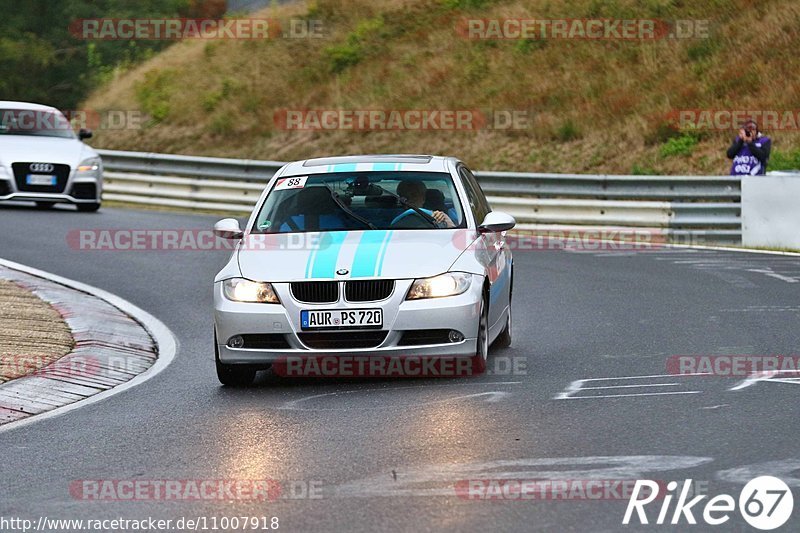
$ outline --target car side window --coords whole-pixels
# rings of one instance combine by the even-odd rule
[[[460,175],[464,184],[469,203],[477,224],[481,224],[486,216],[491,210],[489,205],[473,174],[465,166],[461,166],[459,170]]]

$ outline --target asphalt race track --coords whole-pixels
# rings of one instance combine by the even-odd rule
[[[282,380],[265,373],[254,387],[239,390],[220,387],[214,372],[211,319],[211,282],[227,253],[190,251],[102,252],[70,249],[66,236],[72,229],[209,229],[218,217],[106,208],[89,216],[66,208],[45,212],[22,206],[0,205],[0,257],[109,290],[161,319],[179,338],[178,356],[165,371],[140,386],[70,413],[0,434],[0,515],[26,517],[167,519],[234,516],[278,516],[281,531],[621,531],[627,499],[484,501],[454,495],[454,487],[470,479],[619,479],[694,480],[711,493],[737,496],[748,479],[773,473],[796,489],[800,484],[798,397],[800,381],[771,379],[745,383],[742,377],[668,375],[667,360],[676,355],[797,355],[800,338],[800,257],[684,249],[645,251],[515,251],[514,347],[493,352],[493,373],[473,379]],[[278,501],[84,501],[71,494],[70,485],[81,480],[188,480],[278,479],[285,489]],[[693,526],[692,530],[752,530],[736,512],[724,527]],[[640,526],[636,530],[686,530],[687,526]],[[796,515],[783,529],[797,531]],[[652,523],[660,503],[647,509]]]

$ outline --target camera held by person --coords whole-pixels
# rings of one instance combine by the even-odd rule
[[[765,175],[770,154],[771,144],[771,139],[761,133],[756,122],[748,119],[742,126],[737,137],[733,141],[727,152],[727,157],[733,160],[730,175]]]

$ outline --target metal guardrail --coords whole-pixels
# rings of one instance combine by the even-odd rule
[[[520,229],[564,229],[644,228],[656,230],[675,240],[699,240],[737,243],[741,241],[741,180],[732,176],[642,176],[488,172],[475,172],[493,207],[508,212],[517,218]],[[269,180],[284,163],[278,162],[100,150],[105,166],[104,199],[150,205],[231,212],[238,214],[249,213]]]
[[[268,180],[285,163],[270,161],[234,159],[123,151],[97,150],[103,159],[104,165],[107,169],[121,172],[134,172],[174,176],[185,176],[201,178],[212,178],[231,181],[244,180],[256,180],[261,181]]]

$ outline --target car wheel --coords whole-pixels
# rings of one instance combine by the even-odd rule
[[[513,273],[511,279],[511,287],[509,293],[508,310],[507,321],[505,326],[494,342],[494,346],[501,348],[506,348],[511,346],[512,342],[512,308],[513,284]]]
[[[95,212],[99,210],[102,204],[99,203],[89,203],[85,204],[76,204],[77,208],[79,212]]]
[[[511,346],[512,342],[511,327],[512,329],[512,316],[511,307],[509,303],[509,306],[506,325],[494,342],[494,346],[501,348],[506,348]]]
[[[250,366],[242,365],[231,365],[220,362],[216,334],[214,336],[214,343],[216,370],[218,379],[223,385],[235,387],[242,387],[252,384],[255,378],[256,370]]]
[[[252,384],[255,378],[256,371],[248,366],[238,365],[228,365],[217,361],[216,366],[217,376],[219,380],[223,385],[235,387],[242,387]]]
[[[486,303],[486,297],[484,296],[481,301],[476,353],[471,359],[471,369],[473,375],[477,375],[482,374],[486,371],[489,345],[488,338],[489,334],[488,327],[488,307]]]
[[[38,209],[45,210],[50,209],[54,206],[56,202],[46,201],[37,201],[36,204],[36,208]]]

